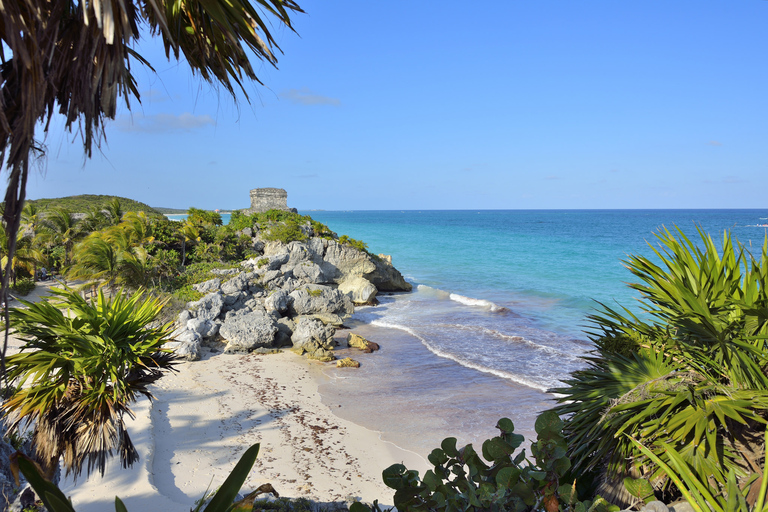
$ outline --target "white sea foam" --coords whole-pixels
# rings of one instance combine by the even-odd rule
[[[457,330],[472,331],[479,332],[487,336],[509,341],[515,343],[521,343],[531,347],[536,350],[540,351],[560,357],[565,357],[572,360],[580,359],[576,355],[545,345],[540,344],[523,336],[506,334],[494,329],[481,326],[476,326],[460,324],[443,324],[448,328]]]
[[[498,305],[490,301],[482,299],[477,299],[468,297],[453,293],[450,293],[449,296],[450,300],[469,306],[486,308],[493,312],[497,312],[508,311],[508,309],[504,307]]]
[[[438,349],[433,346],[423,337],[409,327],[377,319],[372,322],[372,324],[381,327],[396,329],[404,331],[419,339],[422,344],[435,355],[451,360],[463,366],[485,373],[491,374],[501,378],[509,380],[525,386],[545,392],[553,386],[552,384],[546,385],[509,372],[490,368],[483,366],[463,358]]]
[[[417,287],[418,292],[426,295],[435,297],[443,299],[447,299],[450,297],[450,293],[440,289],[421,284],[420,283]]]

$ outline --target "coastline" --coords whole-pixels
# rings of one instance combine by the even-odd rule
[[[281,496],[295,498],[302,497],[321,502],[361,499],[368,502],[378,499],[383,504],[391,504],[393,492],[383,484],[380,472],[391,464],[402,463],[423,473],[428,465],[423,458],[383,440],[381,434],[336,416],[332,408],[322,403],[314,373],[318,364],[289,352],[266,355],[226,355],[207,352],[201,361],[181,364],[177,373],[166,375],[153,388],[156,400],[151,403],[144,399],[134,407],[136,418],[128,423],[142,458],[132,469],[122,469],[116,459],[112,460],[103,478],[96,474],[75,483],[68,477],[60,485],[80,512],[96,511],[111,507],[117,494],[130,510],[161,511],[192,505],[209,489],[214,489],[223,482],[246,448],[257,442],[261,444],[259,456],[242,492],[248,492],[265,483],[271,483]]]

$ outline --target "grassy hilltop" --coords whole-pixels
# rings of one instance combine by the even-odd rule
[[[122,207],[125,211],[144,212],[148,215],[156,217],[163,213],[144,203],[127,198],[109,195],[98,195],[86,194],[59,198],[46,198],[30,200],[26,203],[33,204],[41,210],[47,210],[57,208],[63,208],[74,213],[85,213],[94,208],[101,208],[108,202],[114,199],[118,199]]]

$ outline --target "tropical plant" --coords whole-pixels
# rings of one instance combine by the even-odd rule
[[[249,474],[257,457],[260,445],[256,444],[245,451],[235,467],[219,489],[205,500],[201,500],[193,512],[251,512],[254,500],[260,494],[271,493],[277,495],[270,484],[264,484],[241,500],[235,502],[238,493]],[[68,499],[58,487],[45,478],[34,461],[17,452],[12,455],[11,465],[15,475],[21,472],[41,499],[47,510],[51,512],[75,512],[74,508]],[[128,512],[120,497],[115,497],[115,512]]]
[[[108,224],[113,226],[119,224],[122,220],[126,212],[125,212],[119,199],[117,198],[112,198],[102,207],[106,213],[106,217],[108,218]]]
[[[198,226],[221,226],[223,222],[220,213],[200,209],[192,207],[190,207],[187,212],[187,221]]]
[[[44,155],[45,148],[36,136],[36,129],[46,133],[55,114],[62,114],[65,129],[81,133],[85,156],[91,156],[94,142],[98,148],[104,139],[104,121],[116,117],[118,98],[123,97],[129,110],[131,99],[140,99],[131,64],[151,65],[133,48],[141,36],[139,26],[148,27],[149,34],[161,38],[167,58],[182,59],[205,80],[220,85],[234,96],[236,86],[248,97],[243,84],[247,80],[258,80],[252,64],[252,56],[276,66],[275,50],[280,50],[270,31],[270,20],[292,29],[290,14],[303,11],[294,0],[215,0],[147,0],[138,2],[117,0],[98,2],[29,0],[22,2],[4,2],[0,11],[0,162],[4,162],[9,172],[4,204],[3,222],[10,242],[9,250],[12,258],[25,200],[30,163]],[[9,268],[3,271],[1,296],[6,299]]]
[[[49,246],[55,246],[59,245],[64,247],[64,259],[61,263],[62,268],[69,265],[74,244],[85,234],[82,230],[78,220],[74,217],[70,211],[62,208],[56,208],[46,212],[41,225],[42,233],[42,242]]]
[[[13,286],[17,286],[17,280],[20,270],[30,276],[34,276],[37,266],[43,259],[43,255],[35,246],[32,236],[26,236],[22,233],[17,233],[16,249],[10,263],[10,277],[12,280]],[[9,245],[6,234],[3,230],[0,234],[0,263],[4,268],[8,265]]]
[[[51,289],[52,296],[35,303],[21,301],[24,307],[9,310],[10,324],[24,344],[22,351],[7,358],[8,378],[18,386],[2,407],[11,419],[9,430],[14,431],[25,425],[31,429],[37,455],[47,477],[52,475],[61,459],[67,472],[78,476],[85,467],[87,472],[97,469],[103,474],[107,458],[118,452],[124,465],[131,465],[139,458],[122,420],[125,414],[131,414],[129,406],[140,394],[153,399],[148,386],[172,368],[172,353],[161,348],[171,334],[171,325],[152,325],[164,304],[141,291],[130,294],[119,292],[109,299],[100,291],[95,301],[88,302],[71,289]]]
[[[605,494],[611,482],[628,476],[649,478],[658,489],[675,492],[675,477],[664,469],[672,464],[673,453],[678,453],[692,477],[715,494],[728,495],[730,474],[740,486],[751,486],[750,507],[757,499],[760,483],[752,478],[766,453],[762,434],[768,413],[768,349],[768,239],[763,246],[760,259],[754,258],[744,246],[725,233],[720,251],[710,236],[699,230],[700,242],[695,243],[678,230],[676,236],[667,230],[659,232],[660,249],[654,249],[655,259],[632,255],[625,264],[640,282],[629,285],[641,294],[642,318],[625,308],[614,309],[602,304],[600,311],[590,317],[594,325],[589,334],[596,348],[585,360],[588,368],[574,373],[564,387],[553,390],[561,395],[555,411],[567,418],[565,428],[574,473],[580,480],[598,476]],[[641,451],[634,439],[647,448]]]
[[[201,241],[200,230],[196,225],[185,220],[182,224],[181,228],[178,231],[179,237],[182,243],[182,265],[184,265],[186,261],[187,249],[187,244],[193,245]]]
[[[460,449],[456,447],[456,438],[446,438],[438,449],[433,450],[428,458],[434,469],[427,471],[421,480],[416,470],[409,470],[401,464],[394,464],[383,471],[384,484],[395,490],[394,503],[397,510],[404,512],[476,512],[487,511],[606,512],[620,510],[599,496],[592,500],[580,501],[575,491],[575,486],[562,480],[570,466],[562,433],[563,422],[553,411],[546,411],[537,418],[535,425],[538,440],[530,445],[535,462],[528,461],[524,450],[514,454],[524,440],[523,436],[514,433],[514,426],[511,420],[503,418],[495,425],[500,431],[499,436],[483,442],[482,455],[477,453],[471,444]],[[350,512],[363,512],[379,509],[375,503],[373,509],[357,502]]]

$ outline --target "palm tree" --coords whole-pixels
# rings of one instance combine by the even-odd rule
[[[98,148],[104,139],[104,121],[116,117],[118,98],[123,97],[129,110],[131,99],[140,100],[131,65],[150,64],[133,49],[141,35],[139,26],[147,26],[150,34],[161,39],[168,56],[180,60],[182,56],[191,69],[205,80],[220,85],[234,96],[236,86],[248,97],[243,85],[246,80],[258,80],[251,61],[251,56],[276,66],[275,50],[280,50],[269,29],[271,18],[292,29],[290,14],[303,11],[294,0],[150,0],[137,1],[109,0],[102,2],[29,0],[4,2],[0,11],[0,45],[3,49],[0,65],[0,162],[5,162],[9,171],[3,219],[10,243],[9,252],[13,254],[25,198],[30,163],[46,153],[36,134],[38,127],[46,134],[53,114],[63,114],[66,130],[75,128],[82,134],[84,154],[90,158],[94,142]],[[3,272],[1,295],[7,294],[8,274]]]
[[[112,226],[118,225],[122,220],[125,213],[120,202],[118,198],[113,198],[109,201],[108,201],[104,207],[104,211],[105,209],[108,219],[108,224]]]
[[[201,240],[199,228],[194,224],[185,220],[178,232],[182,243],[182,260],[181,265],[184,266],[186,259],[186,252],[187,243],[195,244],[200,242]]]
[[[99,232],[90,235],[76,246],[73,255],[73,263],[66,274],[68,278],[73,280],[84,279],[86,287],[95,281],[105,281],[108,287],[114,288],[118,279],[123,258],[122,254],[127,248],[115,242],[114,238],[110,239]]]
[[[46,213],[42,223],[43,239],[50,246],[59,245],[64,247],[64,257],[63,266],[68,266],[70,262],[72,250],[76,241],[83,235],[79,222],[69,211],[63,208],[55,208]]]
[[[32,275],[36,272],[37,264],[42,261],[43,255],[36,247],[31,236],[24,236],[21,232],[17,236],[16,249],[12,257],[10,267],[10,277],[15,287],[19,269],[23,269]],[[4,231],[0,231],[0,265],[5,268],[8,263],[9,252],[7,235]]]
[[[131,245],[136,245],[144,247],[154,242],[154,238],[152,228],[152,219],[148,218],[143,210],[142,212],[129,212],[125,213],[120,224],[121,228],[126,231]]]
[[[140,291],[131,295],[120,293],[108,299],[100,291],[97,300],[90,304],[72,290],[52,289],[53,296],[34,303],[23,301],[24,308],[10,309],[11,324],[25,344],[20,353],[7,357],[8,376],[18,384],[13,395],[2,407],[12,419],[10,430],[16,430],[23,425],[31,426],[34,445],[45,472],[50,479],[61,459],[67,472],[77,477],[84,468],[89,473],[94,469],[104,472],[106,461],[114,452],[119,453],[124,465],[132,465],[139,458],[122,419],[139,394],[153,399],[148,386],[162,376],[173,365],[171,352],[161,349],[171,333],[171,325],[152,326],[164,304]]]
[[[730,473],[741,488],[748,487],[750,507],[756,502],[761,482],[754,475],[760,472],[759,461],[765,457],[764,433],[768,409],[768,241],[763,245],[761,258],[755,259],[746,248],[726,234],[720,251],[709,236],[700,231],[701,241],[695,245],[681,231],[675,236],[665,230],[659,236],[662,250],[655,250],[656,260],[634,255],[625,264],[641,282],[629,285],[642,295],[643,319],[626,309],[617,310],[603,305],[601,311],[591,317],[594,327],[590,335],[596,346],[593,354],[585,358],[588,368],[574,373],[564,387],[552,391],[563,394],[555,411],[567,418],[565,429],[575,476],[582,479],[595,474],[606,483],[628,475],[643,476],[671,489],[670,477],[654,459],[670,467],[673,454],[678,454],[687,474],[717,494],[727,494]],[[604,497],[611,486],[599,490]]]

